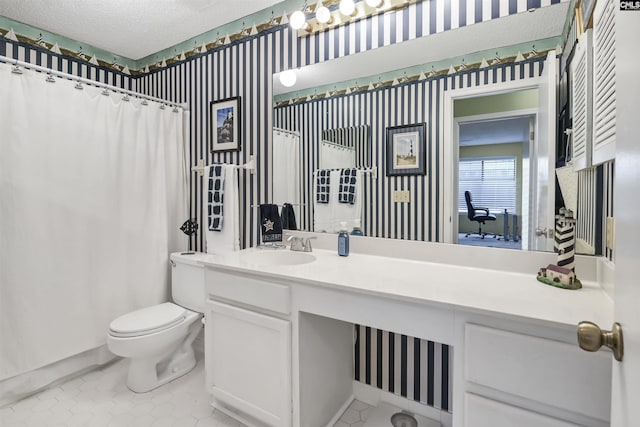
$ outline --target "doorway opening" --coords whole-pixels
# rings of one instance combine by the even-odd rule
[[[456,119],[458,127],[458,198],[457,202],[458,244],[516,249],[522,249],[522,225],[529,222],[529,211],[522,208],[527,206],[528,192],[530,176],[522,171],[529,170],[529,159],[531,130],[535,123],[535,116],[528,114],[513,115],[509,112],[477,116],[467,116]]]

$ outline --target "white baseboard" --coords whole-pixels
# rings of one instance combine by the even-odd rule
[[[355,396],[351,395],[351,397],[346,401],[332,418],[329,422],[326,427],[333,427],[340,419],[344,413],[349,407],[353,401]]]

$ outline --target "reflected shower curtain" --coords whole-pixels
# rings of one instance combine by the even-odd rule
[[[289,203],[293,205],[297,223],[301,227],[300,205],[300,137],[296,134],[278,129],[274,129],[273,134],[273,203],[281,205],[284,203]]]
[[[332,169],[355,168],[356,163],[355,159],[355,149],[341,146],[331,142],[322,141],[320,145],[320,169]]]
[[[129,311],[167,300],[169,296],[169,252],[186,249],[186,239],[177,229],[187,216],[185,200],[184,145],[182,112],[176,113],[169,108],[162,111],[154,101],[145,106],[137,99],[122,101],[122,94],[103,95],[101,89],[85,85],[83,90],[74,89],[75,82],[60,77],[53,83],[45,82],[46,74],[28,70],[21,74],[13,74],[9,65],[0,63],[0,381],[104,345],[110,320]]]

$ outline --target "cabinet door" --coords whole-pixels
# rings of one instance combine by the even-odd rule
[[[291,365],[290,322],[228,305],[209,300],[207,304],[206,335],[206,366],[207,386],[214,399],[235,410],[252,417],[267,425],[287,427],[291,426]]]

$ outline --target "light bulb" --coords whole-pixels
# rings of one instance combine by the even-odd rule
[[[289,21],[291,26],[291,27],[296,30],[303,28],[306,22],[306,18],[304,13],[301,11],[297,11],[291,14]]]
[[[370,7],[375,8],[377,8],[381,6],[383,2],[383,0],[366,0],[366,4]]]
[[[287,70],[280,73],[279,79],[282,85],[286,87],[291,87],[295,85],[297,78],[296,73],[292,70]]]
[[[340,12],[344,15],[346,16],[350,16],[354,14],[355,8],[355,4],[353,0],[341,0],[339,7]]]
[[[317,8],[316,13],[315,11],[317,21],[323,24],[328,23],[331,19],[331,14],[328,8],[324,6],[321,6]]]

